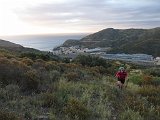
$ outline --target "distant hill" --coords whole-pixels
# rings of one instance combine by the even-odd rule
[[[13,43],[5,40],[1,40],[0,38],[0,47],[11,48],[9,47],[14,48],[21,48],[24,47],[18,44]]]
[[[117,29],[109,28],[103,30],[87,36],[81,39],[79,40],[81,41],[67,41],[62,45],[66,46],[79,45],[90,48],[101,47],[109,47],[113,48],[108,52],[113,53],[141,53],[150,54],[154,56],[160,56],[160,28],[148,29]]]
[[[77,45],[80,45],[81,43],[81,41],[73,39],[68,39],[68,41],[67,39],[63,45],[65,47]]]
[[[5,40],[0,39],[0,47],[1,49],[5,49],[13,52],[35,52],[39,53],[40,51],[36,49],[31,48],[27,48],[22,46],[18,44],[13,43]]]

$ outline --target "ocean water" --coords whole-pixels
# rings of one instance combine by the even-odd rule
[[[14,43],[19,44],[25,47],[33,48],[44,51],[52,51],[53,49],[54,48],[61,45],[68,39],[76,39],[78,40],[86,36],[88,34],[57,34],[59,35],[52,34],[54,35],[49,34],[51,35],[28,35],[12,36],[0,36],[0,39],[3,39]]]

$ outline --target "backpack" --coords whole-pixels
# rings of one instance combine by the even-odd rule
[[[126,71],[120,72],[122,71],[118,71],[116,74],[116,77],[121,79],[125,79],[127,75],[127,72]]]

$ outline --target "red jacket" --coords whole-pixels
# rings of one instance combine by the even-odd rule
[[[127,76],[127,72],[126,71],[120,72],[122,71],[118,71],[116,74],[116,77],[121,79],[125,79]]]

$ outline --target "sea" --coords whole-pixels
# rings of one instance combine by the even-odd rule
[[[14,43],[19,44],[25,47],[33,48],[43,51],[52,51],[53,49],[54,48],[63,44],[66,40],[70,39],[74,39],[78,40],[86,36],[88,34],[84,33],[80,33],[82,34],[53,34],[37,35],[24,35],[8,36],[0,36],[0,39],[6,40]]]

